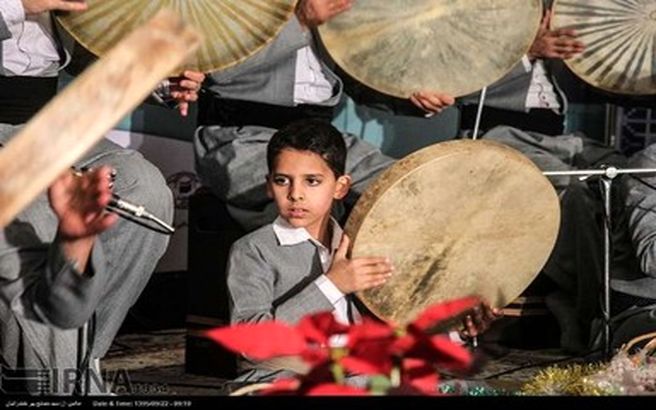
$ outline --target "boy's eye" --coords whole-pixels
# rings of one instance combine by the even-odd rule
[[[322,183],[321,179],[314,177],[308,177],[307,180],[308,185],[312,186],[316,186]]]
[[[277,176],[273,178],[274,185],[275,184],[280,186],[284,186],[289,184],[289,178],[281,176]]]

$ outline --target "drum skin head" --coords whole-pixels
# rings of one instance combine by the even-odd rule
[[[565,61],[566,65],[580,78],[592,86],[614,93],[632,95],[656,95],[656,2],[652,0],[628,0],[624,1],[608,0],[558,0],[554,6],[553,28],[569,28],[577,30],[578,38],[586,47],[585,51],[579,55]]]
[[[81,13],[64,13],[57,15],[61,25],[81,44],[88,50],[97,56],[102,56],[128,33],[140,26],[163,7],[169,8],[179,13],[185,22],[197,29],[204,38],[202,45],[183,67],[203,72],[225,69],[244,60],[262,48],[274,38],[293,14],[297,0],[120,0],[87,0],[88,9]]]
[[[490,141],[457,140],[435,144],[414,153],[396,163],[382,174],[362,195],[348,219],[345,230],[352,240],[351,257],[376,256],[390,257],[395,268],[393,275],[383,286],[358,293],[358,297],[373,314],[386,321],[402,325],[410,322],[427,307],[435,303],[472,295],[477,295],[494,307],[504,307],[518,297],[536,277],[546,262],[554,246],[560,224],[560,207],[557,195],[551,184],[528,158],[512,148]]]
[[[407,98],[414,92],[422,90],[437,90],[457,97],[476,92],[500,79],[512,69],[529,49],[538,31],[542,14],[542,0],[356,0],[350,10],[339,15],[319,27],[321,40],[334,61],[353,78],[380,92],[401,98]]]

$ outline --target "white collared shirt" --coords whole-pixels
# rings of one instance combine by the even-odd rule
[[[547,76],[547,72],[543,60],[538,59],[531,63],[528,57],[524,56],[522,61],[527,72],[532,71],[532,76],[526,100],[526,109],[539,108],[546,108],[556,111],[561,108],[556,92],[552,83]]]
[[[46,73],[50,76],[57,76],[57,71],[52,68],[60,62],[60,56],[57,47],[50,14],[46,12],[35,16],[26,16],[21,0],[1,0],[0,5],[0,11],[12,37],[2,42],[2,55],[3,67],[5,74],[27,76],[42,76]]]
[[[333,218],[330,219],[332,226],[331,250],[329,250],[322,244],[311,236],[305,228],[296,228],[291,225],[279,215],[273,223],[273,227],[274,233],[282,246],[292,246],[308,240],[317,247],[324,274],[330,268],[335,253],[339,246],[343,234],[343,230]],[[321,291],[329,300],[334,307],[333,314],[338,322],[344,324],[349,324],[348,313],[348,302],[344,295],[332,282],[325,274],[318,277],[315,282]],[[345,344],[346,338],[341,335],[337,335],[332,338],[330,342],[332,346],[340,346]],[[461,344],[463,343],[457,331],[452,331],[447,334],[451,341]],[[361,315],[353,305],[351,314],[355,323],[361,323]]]
[[[310,235],[305,228],[295,228],[279,215],[273,223],[273,230],[281,246],[292,246],[309,240],[317,249],[324,274],[318,277],[314,282],[334,307],[333,313],[337,321],[343,324],[349,324],[348,311],[348,300],[344,295],[325,274],[329,270],[335,253],[339,246],[343,235],[343,231],[337,222],[332,217],[330,221],[332,228],[331,248],[329,249]],[[356,323],[360,321],[361,316],[354,305],[351,313]]]
[[[323,73],[319,60],[310,46],[306,46],[298,50],[297,54],[295,70],[294,101],[295,104],[315,104],[323,102],[331,98],[333,94],[333,87]]]

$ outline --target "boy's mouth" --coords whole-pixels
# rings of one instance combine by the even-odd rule
[[[290,208],[288,211],[288,213],[290,217],[294,217],[296,218],[305,216],[307,214],[307,210],[306,209],[298,208]]]

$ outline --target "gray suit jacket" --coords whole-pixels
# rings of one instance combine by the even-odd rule
[[[514,111],[526,111],[526,101],[533,73],[532,70],[527,72],[521,60],[503,77],[494,83],[488,86],[485,104],[486,106]],[[554,71],[558,69],[558,62],[557,61],[546,61],[546,67],[550,74],[549,78],[554,86],[555,90],[561,101],[561,112],[566,112],[566,106],[567,102],[564,94],[558,86],[555,76],[553,75]],[[480,96],[480,91],[460,98],[459,102],[463,104],[477,104]],[[552,0],[543,0],[543,7],[550,8],[553,2]]]
[[[297,51],[306,46],[313,44],[313,34],[309,31],[303,29],[295,16],[285,25],[280,33],[263,49],[243,62],[228,69],[211,74],[207,81],[207,88],[219,98],[236,99],[285,106],[294,106],[293,98]],[[342,89],[342,82],[328,66],[322,61],[323,73],[334,88],[333,96],[319,105],[334,106],[340,101]]]
[[[230,253],[227,269],[227,279],[230,301],[230,311],[231,323],[252,323],[276,319],[291,324],[296,324],[305,315],[322,311],[332,311],[334,307],[313,281],[323,273],[316,246],[308,241],[292,246],[281,246],[276,238],[272,225],[269,224],[247,235],[234,243]],[[253,362],[241,360],[239,381],[248,381],[271,380],[282,372],[260,368]]]
[[[656,299],[656,176],[647,174],[647,176],[639,176],[640,180],[633,178],[622,178],[621,183],[621,216],[617,222],[628,234],[632,248],[631,253],[636,263],[624,263],[617,269],[613,269],[613,279],[611,285],[613,289],[624,293],[649,299]],[[627,168],[656,168],[656,143],[633,155],[627,164]]]

